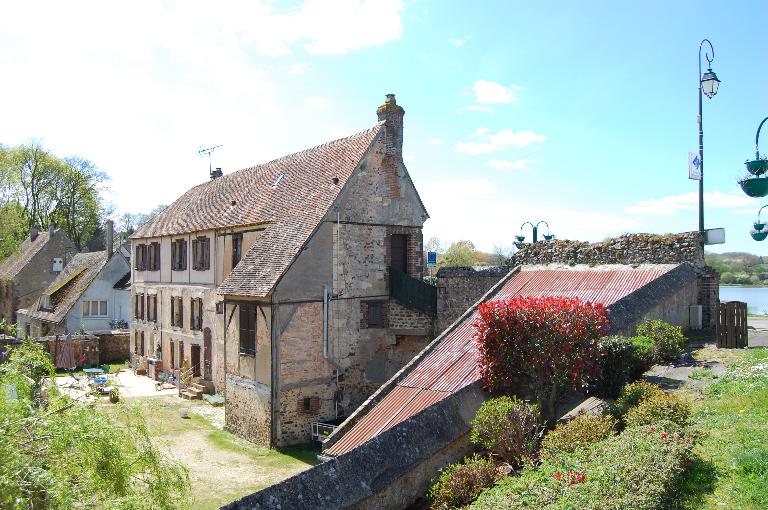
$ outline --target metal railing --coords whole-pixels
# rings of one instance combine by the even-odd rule
[[[338,426],[330,424],[321,422],[311,422],[311,437],[312,441],[323,442]]]
[[[437,293],[437,288],[407,274],[393,267],[389,267],[390,279],[390,296],[404,306],[408,308],[415,309],[425,312],[432,313],[436,313]]]

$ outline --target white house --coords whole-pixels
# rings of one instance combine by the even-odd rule
[[[41,296],[30,308],[18,310],[18,334],[36,337],[54,334],[76,333],[80,331],[94,331],[127,328],[130,312],[130,264],[127,253],[123,249],[113,252],[111,237],[111,222],[108,221],[107,250],[98,252],[79,253],[74,256],[55,280],[45,290]]]

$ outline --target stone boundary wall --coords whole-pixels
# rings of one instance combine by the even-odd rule
[[[594,243],[564,240],[544,241],[527,245],[511,257],[508,262],[509,266],[557,263],[573,265],[578,264],[596,265],[605,264],[676,264],[688,262],[697,268],[705,268],[703,239],[699,232],[684,232],[686,233],[660,235],[637,233],[639,234],[628,234]]]
[[[82,366],[79,362],[82,355],[85,354],[85,364],[93,366],[101,364],[99,344],[98,337],[91,334],[83,335],[71,335],[74,361],[78,362],[78,366]],[[39,337],[34,339],[35,342],[42,343],[47,351],[51,356],[52,360],[55,366],[56,358],[63,348],[64,342],[68,335],[52,335],[54,336]],[[6,350],[11,349],[16,345],[21,344],[22,340],[9,337],[0,340],[0,345]]]
[[[467,434],[477,409],[488,397],[477,382],[464,388],[347,453],[220,508],[224,510],[255,510],[300,509],[305,510],[371,508],[385,510],[406,508],[423,494],[431,480],[441,467],[461,459],[468,451]]]
[[[98,342],[100,358],[100,363],[107,363],[122,362],[130,360],[130,334],[128,330],[117,330],[113,331],[95,331],[91,333],[98,338]]]
[[[459,317],[510,271],[510,267],[503,266],[477,270],[470,267],[443,267],[437,273],[437,307],[436,332],[442,332]]]

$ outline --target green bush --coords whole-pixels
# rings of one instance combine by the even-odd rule
[[[610,414],[617,419],[622,419],[627,412],[631,407],[636,406],[643,400],[650,397],[663,394],[663,390],[656,385],[645,381],[638,381],[629,384],[624,387],[610,410]]]
[[[680,355],[686,344],[686,339],[681,327],[657,320],[651,320],[641,323],[637,328],[638,335],[650,337],[654,343],[654,357],[656,362],[674,362]]]
[[[663,420],[668,420],[682,427],[687,426],[691,413],[691,408],[689,403],[676,395],[665,393],[660,393],[645,398],[636,406],[630,408],[627,412],[624,418],[627,427],[631,427],[645,425],[652,425]]]
[[[553,459],[561,455],[571,453],[580,448],[584,448],[613,436],[615,431],[616,420],[610,416],[581,414],[567,423],[559,425],[545,436],[541,445],[541,458],[546,459]]]
[[[6,373],[16,372],[31,379],[38,384],[43,377],[50,377],[54,374],[55,370],[50,354],[46,351],[42,344],[29,340],[25,340],[20,344],[13,347],[7,363],[0,366],[0,376]]]
[[[631,340],[620,336],[603,337],[599,342],[600,357],[600,376],[590,384],[591,393],[602,397],[615,398],[623,386],[635,379],[640,369],[640,361],[636,354],[634,346]]]
[[[638,335],[630,338],[635,354],[635,355],[639,362],[638,367],[639,373],[635,373],[635,377],[639,377],[643,372],[655,364],[656,362],[654,351],[654,342],[652,338],[645,336]]]
[[[432,504],[432,509],[443,510],[462,508],[475,500],[484,489],[492,486],[496,478],[496,466],[492,459],[475,454],[465,459],[463,463],[452,464],[443,469],[429,491],[428,497]]]
[[[471,442],[484,448],[504,461],[512,465],[519,465],[529,459],[535,458],[539,435],[542,430],[539,406],[526,403],[514,397],[504,396],[487,400],[479,409],[472,424]]]
[[[507,476],[493,487],[483,492],[470,509],[477,510],[505,509],[580,510],[656,510],[667,508],[676,495],[676,485],[691,455],[693,440],[673,423],[664,421],[651,426],[636,427],[586,448],[575,451],[572,455],[544,461],[539,467],[528,466],[517,476]]]

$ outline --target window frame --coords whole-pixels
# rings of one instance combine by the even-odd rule
[[[186,238],[179,238],[171,240],[172,252],[171,271],[183,271],[187,270],[187,261],[188,257],[187,242]]]
[[[366,323],[368,328],[375,329],[381,329],[386,328],[384,313],[384,301],[367,301],[367,319]],[[376,320],[372,321],[375,316]],[[376,313],[372,313],[375,309]]]
[[[210,270],[210,238],[207,236],[199,236],[192,240],[192,257],[193,261],[192,268],[194,270],[201,271]]]
[[[203,305],[202,298],[199,297],[195,298],[190,298],[190,330],[195,331],[202,331],[203,313]]]
[[[234,269],[238,263],[242,260],[243,238],[243,233],[232,234],[232,269]]]
[[[258,306],[255,304],[242,304],[241,302],[240,306],[238,326],[239,330],[239,355],[255,357],[257,353],[257,314]],[[244,326],[243,321],[244,316],[248,319]],[[252,318],[252,324],[250,320]]]
[[[135,270],[140,271],[146,271],[147,255],[147,243],[142,243],[140,244],[136,244],[135,249],[135,261],[134,266]]]
[[[183,300],[181,296],[171,296],[171,326],[174,327],[183,328]]]

